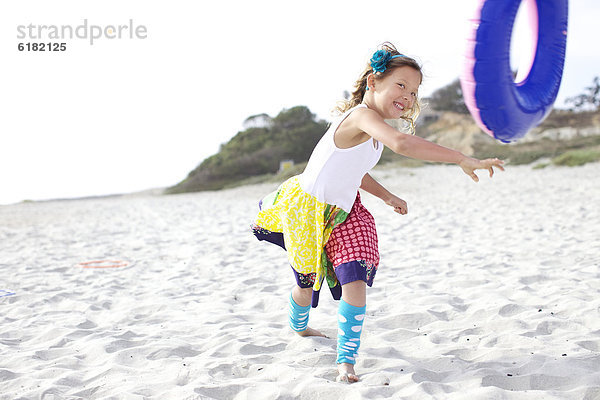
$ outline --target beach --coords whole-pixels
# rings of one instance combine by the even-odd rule
[[[367,315],[356,369],[362,381],[351,385],[336,382],[336,301],[323,289],[318,308],[312,310],[309,324],[330,338],[301,338],[288,329],[287,302],[294,280],[283,250],[255,239],[249,230],[260,198],[276,188],[277,184],[260,184],[219,191],[163,196],[145,194],[89,199],[18,203],[0,208],[0,399],[247,399],[600,399],[600,162],[577,167],[508,166],[489,180],[486,171],[478,171],[480,182],[475,183],[456,166],[430,165],[418,168],[378,167],[372,175],[408,203],[409,214],[401,217],[376,198],[363,194],[363,202],[376,219],[381,260],[373,287],[367,289]]]

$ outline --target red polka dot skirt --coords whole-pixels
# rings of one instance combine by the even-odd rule
[[[335,271],[341,284],[347,283],[343,276],[355,271],[337,271],[340,267],[345,270],[358,268],[363,270],[367,282],[371,283],[379,263],[379,259],[378,242],[375,221],[373,217],[360,200],[360,194],[358,194],[351,211],[345,221],[333,230],[325,247],[328,259],[332,262]],[[362,276],[363,272],[358,275]]]

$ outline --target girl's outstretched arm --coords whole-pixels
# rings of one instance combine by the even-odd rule
[[[504,170],[503,165],[504,162],[496,158],[492,159],[480,160],[469,157],[455,150],[438,145],[420,137],[406,134],[401,132],[387,124],[375,111],[367,109],[359,109],[350,114],[356,127],[382,143],[398,154],[426,161],[449,163],[458,164],[463,170],[468,175],[477,182],[478,178],[474,171],[478,169],[488,169],[491,178],[494,172],[493,167]]]
[[[361,184],[360,188],[377,197],[384,201],[388,205],[394,208],[394,211],[402,215],[407,214],[407,203],[402,199],[396,196],[390,192],[382,185],[374,179],[371,175],[367,173],[363,178]]]

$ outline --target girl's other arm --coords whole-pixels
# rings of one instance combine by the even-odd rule
[[[363,177],[360,188],[377,197],[384,201],[388,205],[393,207],[395,212],[403,215],[407,214],[407,203],[387,190],[387,189],[373,178],[370,174],[367,174]]]

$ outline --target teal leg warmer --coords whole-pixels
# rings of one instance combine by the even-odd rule
[[[309,313],[311,306],[309,305],[305,307],[299,306],[294,300],[290,292],[289,309],[289,324],[292,330],[299,332],[306,330],[308,323]]]
[[[355,364],[359,346],[360,346],[360,337],[365,316],[366,306],[360,307],[353,306],[341,300],[339,305],[338,314],[338,328],[337,351],[338,355],[337,359],[337,363],[344,363]]]

